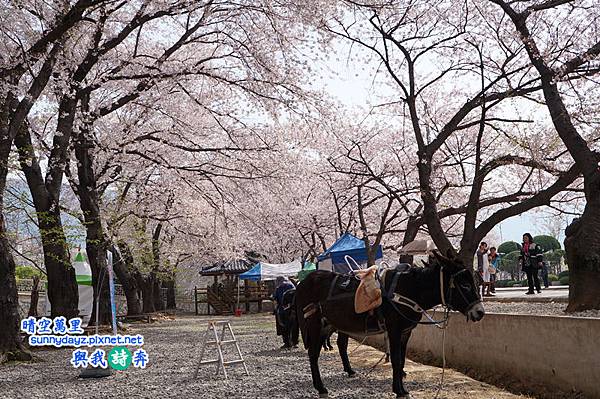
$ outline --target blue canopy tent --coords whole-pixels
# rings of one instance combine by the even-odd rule
[[[322,254],[318,256],[318,264],[317,268],[320,270],[328,270],[340,273],[348,273],[350,269],[345,259],[348,255],[359,264],[363,265],[367,263],[368,258],[365,246],[365,242],[349,233],[345,233],[332,245]],[[376,254],[376,259],[381,259],[383,256],[382,248],[379,244]]]

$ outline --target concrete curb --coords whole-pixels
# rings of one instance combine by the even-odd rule
[[[526,387],[536,391],[541,387],[559,392],[571,392],[574,398],[600,398],[600,385],[597,384],[600,354],[600,347],[594,344],[600,341],[600,318],[586,318],[566,316],[549,316],[488,313],[480,323],[466,323],[463,315],[452,312],[446,333],[445,352],[448,366],[460,370],[474,370],[479,375],[505,375],[515,380],[526,381]],[[413,332],[408,345],[409,356],[419,361],[423,359],[431,359],[431,364],[439,364],[442,359],[442,330],[429,326],[419,325]],[[365,343],[381,350],[384,346],[384,339],[382,335],[369,336]]]
[[[512,303],[517,302],[521,303],[525,302],[534,303],[568,303],[568,297],[522,297],[524,298],[516,297],[508,297],[504,298],[500,297],[485,297],[483,303],[489,302]]]

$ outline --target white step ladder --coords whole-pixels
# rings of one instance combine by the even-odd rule
[[[225,379],[228,378],[226,366],[236,364],[242,364],[244,368],[246,375],[249,375],[247,368],[238,344],[228,319],[221,321],[209,321],[207,330],[205,331],[202,348],[199,361],[193,378],[197,378],[199,370],[202,365],[208,364],[217,363],[216,374],[217,376],[222,369]],[[222,346],[226,344],[234,344],[238,354],[239,358],[234,360],[224,361]],[[218,359],[203,360],[208,345],[216,345],[218,355]],[[222,327],[220,337],[217,330],[221,325]],[[227,330],[231,336],[231,339],[226,339]]]

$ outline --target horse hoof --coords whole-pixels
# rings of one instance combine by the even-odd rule
[[[328,393],[320,393],[319,396],[319,398],[328,398]]]
[[[357,374],[355,373],[357,372],[351,371],[349,373],[348,371],[348,376],[349,378],[353,378],[356,377]]]

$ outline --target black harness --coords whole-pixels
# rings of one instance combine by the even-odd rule
[[[451,275],[448,285],[444,290],[443,276],[444,278],[444,267],[440,268],[440,293],[442,304],[445,309],[445,314],[443,320],[434,320],[416,301],[395,292],[399,281],[402,275],[410,274],[412,267],[402,264],[392,270],[386,270],[394,273],[390,284],[387,289],[383,289],[383,297],[401,317],[414,324],[431,325],[435,325],[439,327],[447,322],[450,310],[454,310],[452,306],[452,299],[453,289],[457,288],[455,284],[455,278],[462,273],[468,273],[468,269],[463,269]],[[344,289],[348,288],[355,276],[352,274],[336,274],[330,286],[326,302],[333,299],[338,299],[354,297],[353,289],[347,292],[334,294],[335,287],[340,287]],[[321,311],[322,305],[320,302],[307,305],[303,310],[305,320],[320,311]],[[430,320],[426,321],[415,320],[405,315],[398,305],[407,308],[412,312],[426,316]],[[468,303],[467,309],[469,309],[481,301],[478,299],[469,303],[460,286],[457,290],[467,304]],[[375,313],[381,328],[385,329],[381,306],[375,309]],[[378,274],[377,277],[381,287],[385,288],[385,283]],[[338,285],[337,282],[341,278],[347,279]]]

